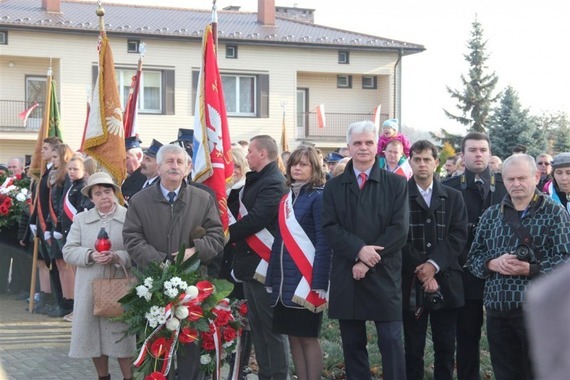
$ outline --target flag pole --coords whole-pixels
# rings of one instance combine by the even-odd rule
[[[216,61],[217,59],[217,51],[218,41],[217,22],[218,24],[217,9],[216,0],[212,0],[212,19],[211,23],[212,27],[212,31],[214,47],[216,50]]]
[[[44,117],[42,121],[42,126],[38,134],[38,140],[42,142],[48,136],[49,130],[49,124],[51,104],[52,73],[51,58],[50,59],[50,63],[47,74],[46,98],[44,112]],[[32,314],[35,304],[35,294],[38,256],[39,252],[39,238],[36,230],[34,237],[34,244],[32,260],[32,265],[28,311]],[[38,199],[40,188],[40,181],[45,171],[45,163],[41,155],[41,151],[35,151],[34,154],[40,154],[39,178],[33,177],[36,184],[36,188],[34,196],[33,207],[34,211],[38,205]],[[37,216],[36,218],[35,225],[38,226]]]

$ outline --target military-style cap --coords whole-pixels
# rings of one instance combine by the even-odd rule
[[[147,148],[142,152],[146,155],[151,157],[156,158],[157,153],[161,146],[162,148],[163,144],[158,141],[154,139],[153,139],[150,147]]]
[[[125,147],[127,151],[134,148],[141,148],[141,145],[140,145],[142,142],[138,136],[131,136],[133,137],[129,137],[125,138]]]
[[[336,152],[330,152],[324,159],[325,162],[335,163],[339,161],[345,157]]]

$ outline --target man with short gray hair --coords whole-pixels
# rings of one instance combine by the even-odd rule
[[[126,249],[137,267],[143,269],[152,262],[164,262],[175,258],[181,245],[185,243],[184,261],[196,254],[203,265],[207,265],[222,252],[224,241],[224,234],[215,200],[206,192],[193,186],[187,185],[185,178],[188,172],[189,159],[186,151],[178,145],[169,144],[161,147],[156,154],[156,158],[160,180],[156,183],[140,191],[131,198],[123,229],[123,237]],[[200,370],[200,348],[195,344],[184,344],[183,350],[178,351],[178,374],[180,379],[194,380],[204,378]],[[194,231],[198,230],[205,231],[198,237]]]
[[[523,306],[528,285],[538,276],[552,271],[554,267],[568,260],[570,252],[570,218],[568,213],[547,196],[535,189],[541,175],[532,156],[522,153],[509,157],[503,164],[503,180],[508,194],[501,203],[489,207],[482,216],[465,267],[478,278],[485,280],[484,305],[486,310],[487,332],[493,370],[497,379],[529,379],[533,377],[531,359],[529,354],[528,337],[523,317]]]
[[[339,320],[347,379],[370,379],[370,368],[367,349],[366,321],[373,321],[378,335],[378,344],[382,357],[384,377],[388,379],[406,379],[406,373],[402,337],[402,297],[401,290],[402,268],[402,249],[407,239],[409,221],[408,190],[405,178],[381,169],[376,158],[378,134],[373,122],[365,121],[351,124],[347,132],[347,143],[352,159],[347,163],[344,173],[333,178],[325,185],[323,204],[323,230],[333,253],[331,273],[329,317]]]
[[[18,157],[12,157],[8,162],[7,168],[8,166],[9,174],[12,176],[21,176],[23,175],[24,167],[22,158]]]

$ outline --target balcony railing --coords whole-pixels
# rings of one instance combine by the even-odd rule
[[[44,112],[44,103],[39,103],[38,107],[36,107],[29,117],[25,126],[23,120],[19,118],[19,114],[33,106],[34,102],[4,100],[0,100],[0,128],[4,129],[35,130],[39,130],[42,120]]]
[[[297,125],[300,127],[304,127],[305,133],[305,138],[318,139],[325,141],[328,140],[335,141],[339,139],[345,140],[346,132],[348,125],[354,122],[373,119],[373,113],[326,113],[326,128],[318,128],[317,115],[315,112],[303,112],[297,114]],[[380,114],[380,125],[390,116],[388,114]]]

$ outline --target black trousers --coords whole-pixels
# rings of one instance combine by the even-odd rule
[[[366,325],[366,321],[360,320],[339,320],[347,380],[364,380],[371,379],[370,368],[366,346],[367,342]],[[405,362],[402,341],[402,322],[398,321],[382,322],[375,321],[378,339],[378,344],[382,359],[382,364],[385,380],[406,380]]]
[[[497,380],[528,380],[533,379],[532,368],[527,335],[523,317],[503,318],[495,317],[487,315],[487,333],[494,375]]]
[[[428,319],[431,327],[434,350],[434,380],[453,380],[456,327],[458,308],[433,311],[424,311],[418,319],[408,310],[404,310],[404,334],[405,348],[406,370],[408,380],[422,380],[424,376],[424,356]]]
[[[458,380],[480,380],[480,345],[481,331],[484,317],[483,310],[483,300],[465,299],[465,306],[458,309],[457,330],[457,349],[456,356]]]

